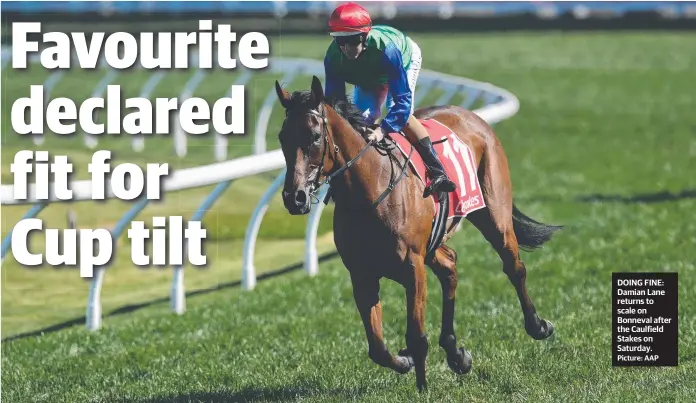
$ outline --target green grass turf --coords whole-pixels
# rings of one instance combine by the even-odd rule
[[[535,342],[524,333],[518,301],[495,253],[469,224],[450,242],[459,252],[459,285],[455,320],[457,337],[474,356],[474,370],[462,378],[450,373],[438,344],[441,293],[434,276],[430,274],[426,329],[430,338],[429,372],[430,392],[422,397],[416,393],[413,373],[401,377],[369,361],[363,328],[353,302],[348,276],[339,259],[324,262],[316,279],[297,272],[260,282],[250,294],[234,287],[189,298],[185,316],[171,315],[165,302],[131,313],[107,318],[100,333],[88,333],[82,326],[3,343],[3,401],[354,401],[377,402],[410,401],[456,402],[467,401],[690,402],[696,400],[696,303],[689,293],[696,288],[695,264],[696,152],[696,83],[693,74],[696,63],[696,37],[692,34],[511,33],[476,35],[413,35],[423,50],[425,68],[487,80],[514,92],[522,102],[519,114],[495,127],[508,154],[517,205],[529,215],[542,221],[567,226],[547,247],[534,253],[522,253],[528,269],[528,288],[540,315],[553,321],[558,331],[550,341]],[[679,271],[679,368],[611,368],[611,273],[615,271]],[[385,337],[393,353],[404,347],[405,307],[402,288],[387,280],[382,282]],[[321,58],[326,38],[286,38],[275,47],[277,54]],[[33,302],[42,309],[61,306],[49,298]],[[3,308],[9,304],[3,287]]]

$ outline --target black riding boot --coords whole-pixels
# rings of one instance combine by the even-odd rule
[[[415,144],[416,149],[422,157],[427,168],[431,179],[430,185],[426,187],[423,197],[427,197],[434,193],[443,192],[453,192],[456,188],[456,184],[449,179],[429,137],[425,137]]]

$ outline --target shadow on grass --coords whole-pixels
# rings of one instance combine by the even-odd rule
[[[643,204],[669,202],[690,199],[696,199],[696,189],[686,189],[679,192],[660,191],[658,192],[629,195],[609,194],[599,194],[599,193],[575,196],[571,199],[556,195],[539,195],[515,196],[515,203],[538,202],[570,202],[568,201],[583,203],[611,203],[634,204]]]
[[[627,204],[654,203],[674,201],[693,198],[696,198],[696,189],[687,189],[678,193],[674,193],[666,191],[651,193],[640,194],[629,196],[598,194],[593,194],[576,198],[576,201],[585,202],[617,202]]]
[[[15,335],[2,339],[2,342],[4,342],[42,335],[58,331],[66,328],[85,323],[86,317],[82,316],[40,329]],[[170,297],[163,297],[157,299],[141,303],[128,305],[118,308],[103,316],[106,318],[128,313],[157,304],[170,301]],[[222,283],[212,287],[186,292],[186,298],[209,293],[224,289],[235,288],[241,286],[241,280],[237,280],[232,282]],[[303,262],[299,262],[283,268],[261,274],[257,276],[257,281],[262,281],[284,274],[301,269],[303,266]],[[334,251],[322,255],[318,257],[319,262],[325,261],[338,256],[338,252]]]
[[[325,396],[333,401],[349,401],[365,393],[365,388],[331,388],[324,390],[318,388],[308,387],[264,388],[245,388],[237,392],[195,392],[188,394],[183,394],[172,396],[166,396],[140,400],[139,403],[163,403],[186,402],[283,402],[302,400],[311,397]]]

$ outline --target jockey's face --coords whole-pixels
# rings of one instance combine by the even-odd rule
[[[362,52],[365,48],[363,35],[353,35],[349,36],[337,37],[335,39],[340,48],[345,55],[350,59],[357,59]]]

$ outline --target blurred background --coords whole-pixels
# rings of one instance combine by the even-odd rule
[[[466,223],[450,244],[459,251],[459,282],[456,318],[458,337],[474,353],[474,372],[461,382],[450,374],[435,344],[440,326],[440,289],[434,276],[429,276],[428,329],[430,336],[434,401],[511,401],[565,401],[573,395],[581,401],[694,401],[693,377],[696,352],[696,300],[683,292],[696,288],[696,112],[696,2],[555,2],[362,2],[377,24],[393,25],[412,37],[422,49],[424,69],[491,83],[515,94],[521,105],[516,115],[494,126],[508,156],[516,204],[527,214],[545,223],[567,225],[542,251],[525,255],[530,293],[541,315],[553,321],[560,334],[549,343],[533,343],[524,332],[517,298],[494,251],[474,228]],[[311,278],[301,271],[307,217],[289,216],[275,193],[261,226],[256,255],[257,273],[266,276],[251,293],[240,290],[243,238],[254,208],[279,171],[235,180],[206,215],[208,268],[186,268],[187,313],[177,317],[168,310],[171,269],[139,269],[132,266],[124,233],[103,285],[104,330],[88,333],[84,327],[89,282],[79,278],[78,268],[20,267],[9,252],[2,265],[3,401],[33,401],[47,394],[57,401],[285,401],[303,398],[313,401],[411,401],[412,378],[395,378],[368,360],[362,326],[354,306],[348,275],[334,248],[330,205],[325,209],[319,228],[320,275]],[[120,85],[124,96],[175,97],[198,72],[173,70],[153,81],[154,72],[135,68],[111,76],[108,70],[51,72],[34,65],[25,71],[10,70],[11,22],[41,21],[43,31],[117,32],[197,31],[199,18],[232,25],[238,36],[250,30],[264,32],[271,43],[271,57],[322,60],[331,39],[326,33],[328,15],[340,2],[282,1],[46,1],[2,1],[2,184],[13,183],[9,167],[17,150],[32,149],[67,155],[76,167],[75,179],[88,179],[87,166],[93,152],[80,136],[61,136],[48,132],[41,141],[13,133],[9,119],[12,102],[29,94],[30,84],[50,84],[50,98],[68,96],[77,103],[92,96],[105,77]],[[680,367],[663,371],[611,371],[611,271],[679,271]],[[142,151],[134,150],[130,136],[100,136],[97,147],[114,151],[114,162],[167,163],[176,170],[252,155],[259,112],[272,95],[273,81],[288,79],[283,71],[216,71],[202,77],[193,94],[212,102],[224,95],[234,81],[247,79],[247,134],[229,138],[220,156],[213,136],[189,136],[185,155],[177,154],[170,136],[145,137]],[[115,200],[104,202],[54,203],[40,213],[46,227],[112,228],[133,204]],[[155,215],[192,215],[215,186],[168,193],[162,202],[151,204],[137,216],[148,224]],[[404,316],[403,291],[392,282],[382,282],[385,332],[392,352],[403,348]],[[3,239],[26,212],[29,206],[2,206]],[[282,112],[274,108],[265,134],[267,150],[276,150]],[[458,92],[448,102],[478,108],[487,101]],[[438,102],[446,91],[433,86],[416,101],[423,106]],[[311,76],[303,74],[284,84],[288,90],[308,89]],[[43,251],[43,236],[34,236],[31,250]]]
[[[677,29],[694,26],[696,15],[696,1],[502,1],[496,2],[474,1],[375,1],[363,2],[377,23],[408,24],[409,30],[452,30],[463,31],[527,29],[646,29],[650,28]],[[3,15],[11,21],[26,18],[57,22],[76,21],[82,23],[126,22],[130,23],[185,20],[204,18],[235,18],[235,24],[252,26],[262,29],[273,28],[281,22],[285,31],[312,33],[325,33],[325,19],[340,2],[332,1],[319,2],[307,1],[130,1],[53,1],[49,2],[11,1],[3,3]]]

